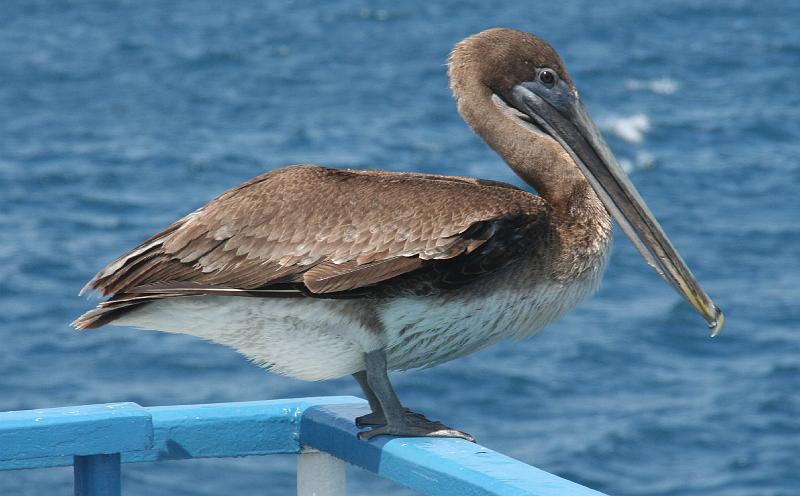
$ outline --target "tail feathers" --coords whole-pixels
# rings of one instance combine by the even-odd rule
[[[160,299],[193,296],[228,296],[251,297],[297,297],[305,295],[301,290],[291,285],[283,287],[273,287],[266,289],[241,289],[218,286],[212,286],[191,282],[169,282],[136,287],[121,293],[116,294],[93,309],[83,314],[70,325],[75,328],[81,330],[97,328],[112,322],[129,312],[140,306]]]
[[[76,329],[83,330],[98,328],[115,320],[125,313],[132,309],[128,307],[116,308],[102,308],[98,307],[85,313],[73,322],[70,325]]]
[[[95,308],[83,314],[70,325],[76,329],[83,330],[97,328],[112,322],[129,312],[142,305],[159,299],[182,296],[182,294],[162,294],[153,295],[133,295],[123,294],[114,296],[113,298],[101,303]]]

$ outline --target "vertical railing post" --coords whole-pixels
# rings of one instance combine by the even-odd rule
[[[74,496],[121,496],[121,461],[119,452],[114,454],[107,454],[84,456],[74,456]]]
[[[313,450],[305,450],[298,455],[297,478],[297,496],[346,496],[346,466],[345,462],[326,453]]]

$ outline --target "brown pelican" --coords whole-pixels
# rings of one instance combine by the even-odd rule
[[[463,118],[540,197],[498,181],[424,174],[332,169],[308,164],[270,171],[228,191],[156,234],[100,271],[85,287],[111,297],[75,321],[74,326],[84,330],[109,323],[197,336],[234,348],[262,367],[299,379],[320,380],[354,374],[369,401],[373,413],[357,419],[357,424],[376,426],[360,434],[364,439],[379,435],[472,437],[404,408],[394,392],[387,371],[435,365],[478,350],[507,336],[529,336],[566,312],[595,290],[607,263],[614,218],[647,262],[706,319],[714,334],[723,326],[722,314],[691,273],[619,165],[590,118],[559,56],[548,44],[533,35],[509,29],[490,29],[459,42],[449,58],[450,84]]]

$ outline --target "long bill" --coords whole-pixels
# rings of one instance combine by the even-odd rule
[[[720,332],[724,323],[724,316],[705,291],[675,249],[662,228],[620,166],[578,97],[558,102],[560,110],[530,89],[520,85],[513,88],[510,96],[516,107],[534,121],[539,127],[562,145],[580,168],[603,203],[648,264],[652,267],[697,311],[705,318],[714,336]]]

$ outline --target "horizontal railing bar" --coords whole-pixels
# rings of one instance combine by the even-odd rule
[[[285,453],[296,454],[307,448],[316,449],[425,494],[443,496],[458,494],[473,496],[604,496],[600,493],[465,440],[440,438],[397,438],[380,436],[368,441],[358,440],[354,418],[369,411],[366,401],[353,397],[318,397],[297,399],[199,405],[144,407],[131,403],[96,405],[0,413],[0,470],[62,466],[97,455],[102,458],[119,452],[122,463],[216,457],[232,457]]]
[[[299,426],[302,414],[308,408],[324,404],[357,404],[366,403],[361,398],[346,397],[317,397],[288,400],[279,400],[180,406],[152,407],[147,408],[153,418],[154,440],[153,447],[147,451],[123,453],[123,463],[215,457],[233,457],[257,455],[300,453]]]
[[[364,400],[354,397],[342,396],[197,405],[142,407],[132,403],[105,405],[94,405],[0,413],[0,470],[40,468],[72,465],[72,456],[122,452],[122,463],[216,457],[232,457],[286,453],[299,453],[299,422],[304,409],[323,404],[363,404]],[[118,423],[122,410],[130,414],[135,413],[138,427]],[[110,431],[109,425],[120,428]]]
[[[320,405],[306,410],[303,415],[299,441],[304,445],[326,452],[400,484],[428,495],[450,496],[455,494],[474,496],[603,496],[602,494],[471,442],[460,439],[396,438],[381,436],[367,442],[358,440],[354,418],[370,411],[365,405]]]
[[[116,404],[91,405],[22,411],[0,412],[0,468],[5,461],[20,461],[53,457],[67,457],[70,464],[72,455],[84,455],[105,454],[146,449],[152,446],[153,433],[150,413],[136,403],[114,403]]]

